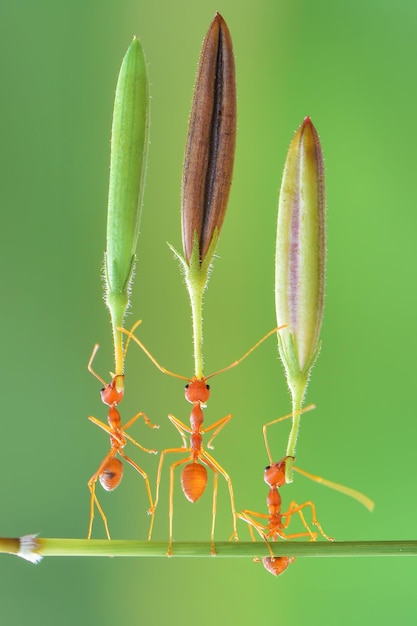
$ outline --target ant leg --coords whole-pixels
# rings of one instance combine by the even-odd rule
[[[299,533],[293,533],[288,535],[281,531],[279,532],[279,536],[284,539],[291,539],[303,537],[310,537],[310,541],[314,541],[317,539],[318,533],[314,533],[310,528],[301,510],[299,510],[296,502],[291,502],[290,507],[288,511],[281,514],[281,518],[286,518],[285,522],[282,522],[281,529],[287,529],[290,523],[293,514],[298,513],[298,514],[303,525],[306,528],[307,532]]]
[[[257,517],[261,519],[269,519],[269,514],[266,514],[257,512],[250,510],[245,510],[247,509],[243,510],[241,515],[239,514],[236,515],[242,519],[244,518],[241,516],[247,517],[252,516]],[[258,524],[261,526],[265,529],[268,527],[266,525]]]
[[[148,510],[148,514],[151,515],[151,519],[150,526],[148,534],[148,542],[150,539],[152,534],[154,518],[154,513],[155,511],[150,488],[149,480],[148,476],[144,470],[131,459],[120,450],[119,449],[119,454],[141,475],[144,480],[150,505],[150,509]]]
[[[264,525],[257,521],[252,519],[252,516],[258,517],[262,519],[269,519],[269,514],[263,514],[250,510],[244,510],[239,514],[237,514],[237,518],[241,519],[241,520],[246,522],[249,526],[249,533],[250,531],[252,541],[256,541],[253,532],[253,527],[257,527],[259,533],[259,530],[265,538],[266,536],[266,532],[268,528],[268,525]]]
[[[106,388],[107,384],[95,371],[92,366],[95,356],[99,348],[99,344],[95,344],[89,361],[87,367],[89,372]]]
[[[136,329],[142,322],[142,320],[137,320],[132,327],[130,331],[127,332],[128,336],[123,352],[123,363],[125,360],[129,344],[133,334]],[[122,329],[118,327],[117,331],[122,331]]]
[[[175,417],[169,413],[168,417],[171,422],[175,427],[179,433],[183,441],[183,448],[188,448],[187,441],[185,433],[192,434],[192,429],[179,420]]]
[[[187,444],[183,430],[191,433],[191,429],[190,429],[178,419],[171,415],[168,416],[174,426],[176,427],[182,438],[184,446],[181,448],[172,448],[166,449],[161,452],[157,475],[156,484],[156,489],[155,500],[153,508],[155,512],[159,499],[159,491],[163,464],[166,454],[173,453],[183,453],[186,451],[191,451],[187,446]]]
[[[251,535],[251,539],[254,543],[255,540],[255,537],[253,527],[250,523],[248,526],[250,535]]]
[[[96,505],[104,524],[107,537],[110,541],[110,535],[107,522],[107,519],[95,493],[95,487],[97,480],[111,458],[115,456],[114,450],[111,450],[106,456],[100,465],[98,469],[89,480],[87,484],[88,488],[90,492],[90,518],[87,539],[91,539],[92,530],[94,515],[94,505]]]
[[[296,557],[285,557],[275,556],[270,543],[267,539],[269,535],[264,531],[268,530],[268,527],[254,520],[250,516],[250,514],[263,518],[268,518],[268,515],[245,510],[237,517],[248,523],[252,538],[254,541],[253,528],[255,528],[265,543],[269,551],[270,555],[269,557],[255,557],[253,562],[262,562],[265,568],[268,571],[276,576],[280,574],[286,570],[289,564],[293,563]],[[279,532],[280,537],[287,538]]]
[[[112,429],[106,424],[102,422],[96,418],[92,416],[89,416],[88,419],[97,426],[103,430],[112,437],[119,443],[122,448],[124,444],[123,440],[118,439],[117,435],[113,429]]]
[[[92,529],[94,517],[94,505],[96,505],[99,512],[102,518],[104,525],[107,538],[109,540],[111,539],[107,523],[107,519],[101,506],[95,493],[96,480],[90,485],[88,485],[90,492],[90,518],[87,539],[91,539]]]
[[[146,415],[144,412],[140,412],[135,415],[124,425],[122,429],[125,437],[132,443],[145,452],[152,454],[157,454],[158,451],[154,449],[149,449],[143,446],[125,432],[138,418],[143,417],[144,421],[146,425],[153,429],[159,429],[159,425],[153,424]]]
[[[88,487],[90,492],[90,515],[87,539],[91,539],[93,522],[94,519],[95,507],[96,498],[95,493],[95,486],[97,478],[95,478],[95,480],[89,484],[88,483]]]
[[[139,448],[143,451],[149,454],[154,454],[154,455],[158,454],[158,450],[154,449],[149,449],[143,446],[134,439],[123,430],[124,436],[133,444]]]
[[[153,429],[159,429],[159,425],[157,424],[153,424],[144,412],[139,412],[135,415],[124,425],[123,430],[125,430],[129,428],[139,417],[143,417],[145,424],[149,427]]]
[[[301,509],[297,510],[298,504],[294,501],[289,504],[290,508],[287,516],[286,513],[282,513],[281,516],[286,518],[285,522],[282,523],[282,528],[285,529],[288,527],[291,520],[292,515],[297,512],[303,525],[309,533],[304,536],[310,536],[312,542],[317,539],[318,534],[311,531],[311,530],[305,519],[304,515]],[[295,505],[295,510],[294,508]]]
[[[256,541],[253,530],[252,525],[252,521],[248,521],[247,517],[249,517],[248,513],[252,513],[252,511],[243,510],[242,513],[236,513],[236,519],[239,519],[246,522],[248,525],[250,535],[253,542]],[[229,537],[228,541],[231,541],[233,538],[233,534]]]
[[[266,433],[266,429],[270,426],[285,420],[293,417],[293,416],[305,413],[316,408],[314,404],[311,404],[306,407],[298,411],[295,411],[264,424],[263,429],[263,434],[265,445],[266,450],[268,455],[269,461],[272,466],[273,463],[272,457],[271,455]]]
[[[213,434],[207,444],[207,448],[213,449],[212,442],[225,425],[232,419],[232,414],[230,414],[223,418],[222,418],[202,431],[203,434],[214,430],[216,431]]]
[[[128,336],[126,347],[126,351],[131,339],[133,339],[142,350],[148,357],[151,361],[161,372],[186,381],[191,380],[186,377],[174,373],[162,366],[137,337],[133,333],[138,324],[138,323],[132,327],[131,331],[128,331],[122,327],[118,327],[117,330],[124,334]]]
[[[296,513],[300,514],[303,508],[307,507],[311,507],[312,520],[312,524],[317,527],[323,537],[329,541],[334,541],[334,538],[329,537],[323,530],[320,524],[317,519],[315,506],[312,501],[308,501],[298,506],[296,502],[291,502],[289,510],[288,515],[294,515],[292,514]],[[301,520],[308,531],[313,541],[313,535],[316,535],[311,530],[307,524],[305,520],[303,515],[300,515]],[[283,516],[287,515],[285,512]],[[293,536],[290,537],[293,538]]]
[[[270,554],[271,558],[274,558],[274,554],[269,542],[268,542],[266,533],[267,527],[264,525],[254,520],[250,516],[250,514],[264,518],[268,518],[270,516],[263,514],[259,514],[255,512],[245,510],[240,514],[237,515],[241,520],[246,522],[249,526],[252,541],[255,541],[253,530],[254,528],[256,530],[265,543],[267,547]],[[259,562],[259,557],[255,557],[255,562]]]
[[[152,449],[148,449],[140,444],[127,433],[126,434],[125,429],[131,426],[136,419],[143,414],[139,413],[135,416],[129,421],[126,425],[121,428],[124,436],[132,443],[144,451],[151,454],[157,454],[157,450]],[[106,424],[102,422],[93,416],[89,416],[88,419],[103,430],[119,443],[121,449],[124,445],[124,440],[117,438],[117,433]],[[159,425],[151,425],[151,428],[159,428]]]
[[[172,556],[173,532],[173,511],[174,481],[174,474],[175,468],[186,463],[191,460],[191,457],[188,457],[175,462],[170,466],[170,478],[169,501],[169,541],[168,545],[167,556]],[[180,450],[183,451],[183,449]]]
[[[298,467],[293,466],[293,470],[318,483],[340,492],[356,500],[360,503],[371,512],[373,511],[374,507],[374,502],[370,498],[358,491],[348,487],[328,480],[324,478],[310,473],[303,470]]]
[[[216,471],[221,474],[227,483],[228,486],[233,520],[233,532],[231,538],[238,540],[237,526],[236,519],[236,512],[233,489],[232,483],[230,477],[218,462],[207,452],[203,451],[200,458],[211,468],[214,473]]]
[[[161,452],[160,459],[158,466],[158,470],[157,474],[156,485],[155,502],[154,500],[153,510],[155,511],[157,507],[159,500],[159,492],[161,479],[162,469],[163,464],[166,454],[175,453],[179,453],[190,452],[190,449],[178,448],[169,448],[171,449],[166,449]]]
[[[286,324],[279,327],[274,328],[265,335],[248,350],[237,360],[233,362],[227,366],[211,374],[205,378],[206,380],[218,374],[222,373],[231,369],[237,366],[244,360],[258,347],[269,337],[276,332],[281,329],[287,326]]]
[[[215,522],[216,516],[217,501],[218,483],[218,472],[213,468],[213,490],[212,513],[211,537],[211,554],[214,555],[216,554],[214,539]]]
[[[335,539],[331,537],[328,536],[323,530],[320,524],[317,519],[316,514],[316,509],[314,504],[312,501],[308,501],[298,506],[298,511],[308,506],[311,508],[312,522],[313,525],[317,527],[322,536],[329,541],[335,541]],[[291,508],[291,503],[290,506]]]

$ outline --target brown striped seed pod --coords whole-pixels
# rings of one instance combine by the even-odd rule
[[[182,234],[184,258],[189,266],[195,242],[198,242],[200,262],[204,260],[215,235],[217,239],[223,223],[231,185],[234,158],[236,131],[236,100],[235,69],[231,37],[227,25],[218,12],[211,24],[203,43],[197,74],[185,152],[182,187]]]

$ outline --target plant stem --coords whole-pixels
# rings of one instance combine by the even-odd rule
[[[292,401],[292,413],[293,411],[292,426],[287,445],[286,456],[290,457],[287,462],[286,467],[286,482],[289,483],[293,482],[293,475],[292,468],[293,462],[291,457],[295,457],[295,452],[300,422],[301,411],[307,385],[308,379],[304,380],[300,378],[290,386]]]
[[[33,550],[39,558],[52,556],[117,557],[165,557],[167,550],[167,542],[128,541],[124,540],[93,540],[81,539],[37,538],[33,537]],[[316,557],[336,557],[417,556],[417,540],[408,541],[377,541],[343,542],[282,542],[269,544],[274,548],[277,556]],[[216,542],[216,556],[220,558],[249,558],[270,556],[265,542]],[[210,542],[175,542],[173,548],[173,557],[211,557],[210,551],[211,547]],[[0,538],[0,553],[18,554],[21,550],[21,542],[23,538]]]
[[[197,267],[190,265],[186,274],[186,283],[190,298],[192,314],[193,338],[194,362],[194,373],[197,378],[201,379],[203,375],[203,316],[202,312],[203,306],[203,295],[207,282],[207,278],[201,270],[199,263]]]
[[[218,239],[218,230],[216,227],[213,232],[211,243],[204,260],[200,262],[200,252],[197,234],[195,234],[194,244],[189,264],[174,250],[173,250],[183,266],[185,275],[185,280],[191,303],[193,332],[194,364],[194,374],[200,380],[203,376],[203,302],[203,298],[204,292],[207,286],[211,262],[214,254]]]

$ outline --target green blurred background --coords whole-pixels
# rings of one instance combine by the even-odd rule
[[[45,537],[84,537],[87,531],[89,498],[86,483],[108,450],[108,436],[86,420],[89,414],[106,420],[97,382],[86,369],[94,342],[102,344],[94,366],[106,379],[113,362],[110,329],[100,277],[104,247],[112,103],[119,65],[134,33],[140,37],[148,60],[151,89],[151,145],[132,311],[128,324],[143,318],[140,337],[164,365],[187,376],[192,374],[191,327],[188,301],[178,266],[165,242],[180,246],[180,178],[188,116],[200,44],[216,9],[222,13],[230,27],[235,47],[238,93],[238,137],[233,189],[205,306],[205,353],[207,373],[230,363],[274,325],[273,266],[277,196],[285,155],[292,135],[306,114],[311,116],[320,134],[326,161],[328,200],[328,264],[323,349],[313,374],[308,396],[319,408],[304,418],[298,448],[298,462],[302,468],[364,491],[377,501],[373,515],[349,499],[300,477],[282,492],[284,501],[314,499],[323,529],[340,540],[416,539],[415,455],[417,436],[415,397],[416,244],[417,214],[415,210],[417,3],[406,1],[259,0],[214,2],[102,0],[62,2],[24,0],[0,4],[1,97],[1,187],[2,375],[1,536],[38,532]],[[416,559],[300,559],[278,580],[250,560],[114,559],[47,559],[38,567],[5,555],[0,560],[0,623],[5,624],[187,624],[272,623],[325,625],[415,623]],[[234,479],[237,509],[265,510],[263,423],[289,411],[290,403],[273,339],[238,368],[213,380],[207,424],[232,411],[234,418],[217,439],[214,455]],[[146,446],[162,448],[180,443],[166,416],[170,412],[187,422],[190,410],[180,381],[163,376],[133,347],[127,361],[127,393],[121,409],[125,421],[141,409],[162,426],[157,433],[137,424],[131,432]],[[146,538],[146,495],[143,481],[128,467],[121,487],[113,494],[99,492],[114,538]],[[174,538],[209,540],[211,492],[193,506],[184,499],[177,481]],[[227,491],[221,480],[216,537],[225,540],[232,530]],[[167,476],[165,472],[154,537],[162,541],[167,535]],[[280,424],[271,435],[273,452],[278,460],[284,453],[289,424]],[[132,456],[155,478],[156,458],[132,451]],[[93,536],[103,537],[102,522],[97,518]],[[242,522],[239,536],[248,540],[248,530]]]

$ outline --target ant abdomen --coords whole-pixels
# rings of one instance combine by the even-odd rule
[[[295,561],[295,557],[282,556],[280,557],[266,557],[262,558],[262,562],[266,570],[275,576],[277,576],[281,574],[287,569],[289,565]]]
[[[121,461],[116,458],[111,458],[108,462],[99,477],[100,482],[103,488],[107,491],[111,491],[115,489],[120,483],[122,479],[123,475],[123,465]]]
[[[195,503],[202,495],[206,487],[208,479],[206,467],[199,463],[193,462],[184,466],[181,476],[181,483],[184,494],[189,501]]]

